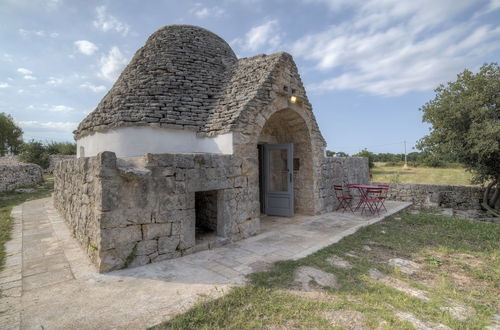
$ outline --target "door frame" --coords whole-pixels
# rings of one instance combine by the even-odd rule
[[[293,143],[282,143],[278,144],[263,144],[263,175],[264,187],[263,185],[264,193],[264,212],[269,215],[286,216],[290,217],[294,215],[294,199],[293,156]],[[269,154],[271,150],[287,150],[287,191],[270,191],[269,170],[270,172]],[[286,203],[288,207],[274,207],[272,201],[273,199],[282,203]]]

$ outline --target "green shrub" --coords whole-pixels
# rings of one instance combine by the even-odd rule
[[[43,168],[48,168],[49,164],[49,160],[47,151],[45,146],[41,142],[32,140],[23,144],[21,148],[20,159],[23,162],[28,163],[32,163],[37,164]]]
[[[68,142],[51,142],[45,144],[39,141],[32,140],[28,142],[23,144],[21,148],[20,160],[27,163],[32,163],[40,165],[44,169],[48,168],[49,164],[49,155],[54,155],[58,154],[63,155],[76,155],[76,144]]]
[[[76,145],[75,143],[65,142],[51,142],[46,145],[47,152],[48,154],[52,155],[56,154],[63,155],[76,155]]]

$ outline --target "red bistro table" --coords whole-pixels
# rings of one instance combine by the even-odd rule
[[[363,204],[363,201],[369,199],[369,197],[367,194],[367,189],[372,188],[378,188],[383,189],[381,186],[377,185],[357,184],[348,184],[347,187],[350,188],[357,188],[360,194],[360,199],[355,209],[356,212]],[[370,206],[368,205],[370,210],[372,211],[372,215],[376,210],[378,213],[378,209],[372,210]]]

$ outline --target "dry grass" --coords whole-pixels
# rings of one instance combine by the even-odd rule
[[[375,167],[371,170],[373,182],[413,183],[430,184],[455,185],[471,185],[472,174],[463,168],[442,168],[420,167],[410,167],[406,170],[399,166],[383,166],[381,167]]]

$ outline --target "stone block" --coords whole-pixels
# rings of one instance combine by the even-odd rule
[[[107,250],[112,249],[119,245],[125,244],[133,242],[137,242],[142,240],[142,233],[140,225],[135,225],[122,228],[118,228],[104,229],[101,232],[101,250]]]
[[[233,186],[236,188],[247,187],[247,177],[245,176],[238,176],[234,178],[234,182]]]
[[[156,252],[158,248],[158,244],[157,240],[144,240],[146,241],[141,241],[137,243],[136,250],[136,254],[139,255],[150,255]]]
[[[176,251],[179,246],[180,240],[179,236],[172,236],[168,237],[163,237],[158,239],[158,252],[161,254],[170,253]]]
[[[183,250],[193,247],[195,244],[195,213],[194,209],[186,213],[186,218],[181,221],[181,231],[179,248]]]
[[[168,223],[158,223],[146,224],[142,225],[143,238],[144,240],[148,240],[155,239],[161,237],[170,236],[171,234],[171,223],[167,222]]]
[[[195,164],[194,159],[194,154],[184,154],[186,155],[177,154],[175,157],[175,163],[177,167],[186,169],[193,168],[194,168]]]

